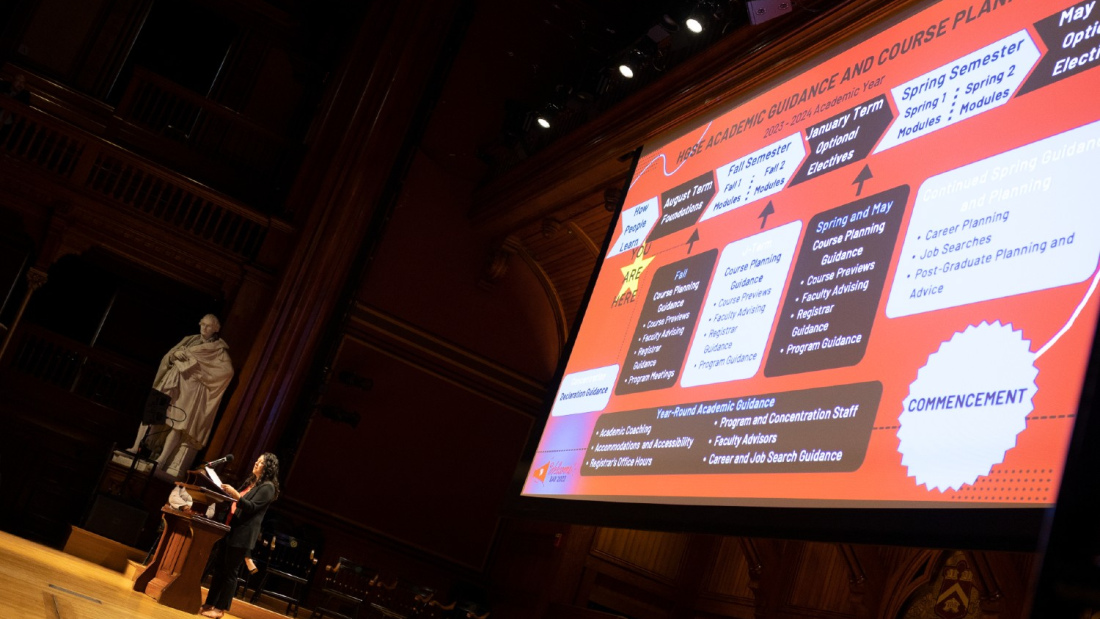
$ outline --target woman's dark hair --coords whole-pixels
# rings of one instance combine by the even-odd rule
[[[245,487],[256,485],[260,483],[267,482],[272,483],[275,489],[275,496],[279,496],[280,488],[278,479],[279,469],[279,464],[278,459],[273,453],[263,453],[261,457],[263,458],[263,467],[261,473],[258,479],[254,474],[250,474],[244,483]]]

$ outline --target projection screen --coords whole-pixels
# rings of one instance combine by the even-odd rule
[[[941,508],[1050,507],[1055,501],[1096,327],[1100,215],[1095,185],[1100,173],[1100,13],[1095,0],[951,0],[926,3],[822,56],[732,106],[676,129],[640,156],[523,486],[523,496],[660,504],[832,508]]]

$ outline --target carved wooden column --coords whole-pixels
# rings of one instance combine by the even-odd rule
[[[577,600],[580,584],[580,576],[584,571],[586,562],[590,554],[597,527],[588,525],[563,525],[559,525],[559,531],[554,540],[553,562],[547,571],[547,576],[539,575],[546,579],[532,584],[531,590],[538,592],[528,601],[525,616],[544,617],[549,606],[584,606],[588,600]],[[540,523],[527,522],[519,525],[528,527],[545,526]],[[506,569],[514,569],[513,565]]]
[[[1004,594],[995,570],[987,553],[980,551],[970,551],[965,553],[973,566],[980,594],[979,607],[981,619],[997,619],[1004,609]]]
[[[326,95],[319,127],[288,204],[305,221],[266,315],[257,315],[256,343],[240,367],[239,384],[209,445],[210,453],[236,453],[239,464],[272,447],[288,421],[319,344],[354,262],[374,213],[422,97],[454,19],[458,1],[401,0],[393,3],[373,3],[346,58],[345,65]]]
[[[837,546],[848,568],[849,584],[849,597],[853,610],[853,616],[859,619],[870,618],[872,614],[871,609],[875,605],[869,604],[868,595],[868,577],[856,550],[851,544],[842,543]]]
[[[704,580],[708,571],[715,563],[716,551],[721,545],[720,539],[713,535],[697,534],[691,536],[680,571],[676,580],[676,591],[673,608],[669,614],[670,619],[691,619],[698,616],[696,608],[699,596],[704,586]]]
[[[743,537],[740,540],[744,556],[747,562],[750,579],[749,586],[754,595],[754,618],[759,619],[765,619],[772,616],[775,602],[763,582],[765,573],[764,557],[759,545],[761,541]]]
[[[20,323],[23,315],[32,295],[48,281],[48,275],[46,271],[37,267],[29,268],[26,276],[28,287],[23,299],[11,324],[3,334],[3,339],[0,343],[0,359],[2,359],[7,347],[13,333]]]

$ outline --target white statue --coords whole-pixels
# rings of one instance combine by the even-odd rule
[[[188,468],[196,452],[206,446],[221,398],[234,374],[227,343],[219,337],[220,322],[216,316],[207,314],[199,323],[200,333],[185,338],[164,355],[152,387],[170,396],[166,424],[154,426],[141,425],[131,452],[138,452],[148,429],[146,445],[150,447],[160,470],[171,476],[175,477]]]

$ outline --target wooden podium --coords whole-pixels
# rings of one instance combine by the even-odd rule
[[[205,517],[207,506],[233,500],[221,492],[202,470],[188,471],[186,482],[175,482],[193,498],[193,510],[179,510],[166,503],[161,509],[165,527],[152,560],[135,581],[133,589],[148,595],[163,605],[189,613],[197,613],[201,604],[201,579],[214,544],[230,530],[229,526]]]

